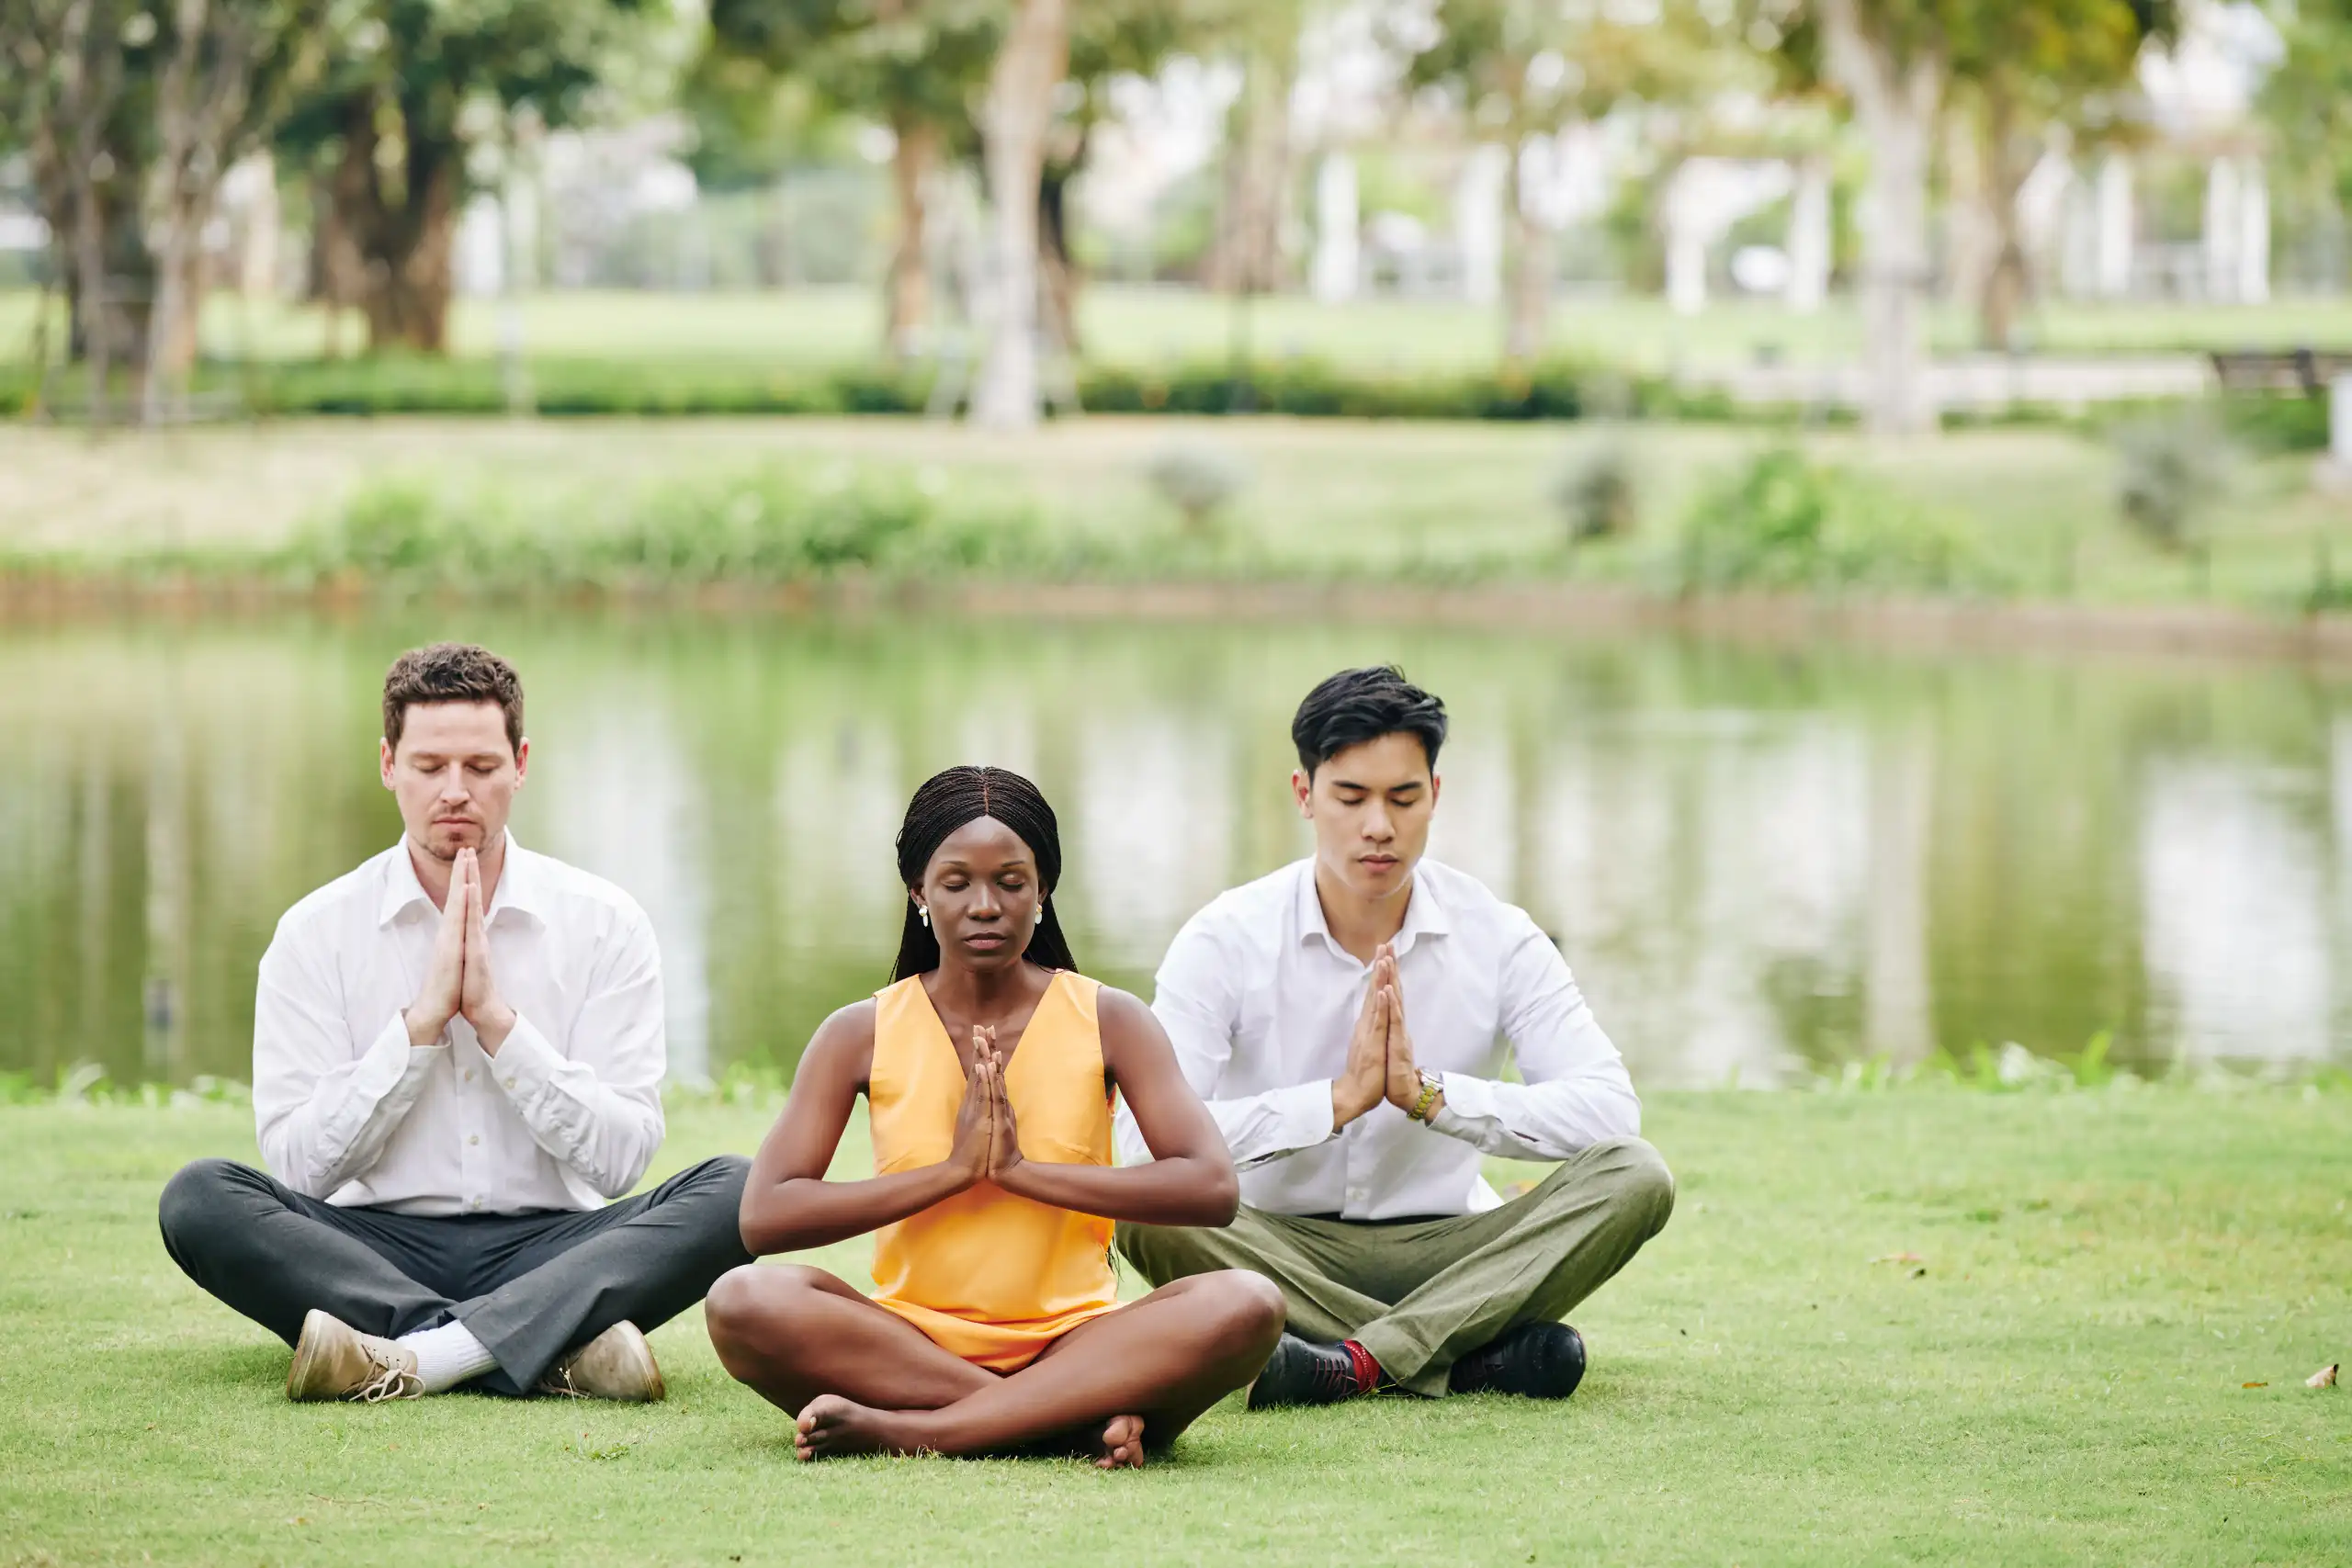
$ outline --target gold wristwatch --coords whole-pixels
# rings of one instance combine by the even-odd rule
[[[1420,1095],[1408,1112],[1411,1119],[1426,1124],[1431,1106],[1442,1091],[1442,1080],[1439,1076],[1425,1069],[1418,1069],[1418,1074],[1422,1089]]]

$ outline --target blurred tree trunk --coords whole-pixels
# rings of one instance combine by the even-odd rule
[[[931,324],[932,306],[927,254],[926,187],[941,160],[942,135],[935,124],[901,111],[891,119],[896,142],[890,168],[899,222],[888,279],[886,305],[886,340],[892,354],[903,361],[920,351],[922,336]]]
[[[307,284],[309,299],[325,310],[323,352],[329,359],[343,357],[345,315],[359,303],[362,262],[346,227],[335,189],[340,167],[334,169],[314,169],[310,177],[311,243]]]
[[[171,49],[156,84],[155,121],[158,147],[150,171],[144,231],[154,258],[155,287],[147,335],[147,374],[141,400],[141,423],[154,424],[187,414],[187,383],[194,365],[204,279],[201,235],[214,210],[220,186],[232,162],[231,144],[246,120],[257,39],[254,11],[228,0],[175,0],[171,14]]]
[[[973,422],[990,428],[1015,430],[1032,428],[1039,418],[1040,379],[1037,350],[1039,198],[1046,139],[1055,91],[1066,75],[1069,48],[1069,0],[1019,0],[996,58],[982,109],[985,170],[990,207],[989,281],[994,298],[989,345],[972,397]]]
[[[1228,119],[1219,223],[1204,270],[1204,283],[1212,289],[1238,293],[1270,292],[1283,284],[1283,227],[1287,209],[1292,155],[1289,105],[1293,71],[1291,63],[1254,51],[1244,61],[1244,81]]]
[[[389,156],[380,156],[379,101],[371,92],[355,95],[346,107],[343,155],[333,187],[341,224],[356,248],[359,263],[359,302],[368,322],[370,351],[401,348],[435,355],[447,353],[448,315],[453,293],[452,260],[463,149],[454,138],[436,135],[413,114],[401,115],[399,141]]]
[[[1882,18],[1866,28],[1857,0],[1822,0],[1820,13],[1832,71],[1849,94],[1871,155],[1861,282],[1866,388],[1863,421],[1874,434],[1904,434],[1931,430],[1937,422],[1928,376],[1926,295],[1928,274],[1928,182],[1931,145],[1945,86],[1946,61],[1938,50],[1921,45],[1898,52]]]
[[[143,272],[138,233],[131,127],[125,102],[124,17],[113,0],[54,0],[45,6],[27,2],[0,12],[0,42],[7,45],[7,69],[24,73],[23,127],[36,186],[58,255],[68,310],[67,358],[82,362],[87,370],[89,415],[94,423],[106,418],[108,378],[119,357],[132,359],[144,341],[143,292],[135,282]],[[117,282],[117,266],[127,263],[127,288]]]
[[[1510,272],[1506,291],[1505,359],[1508,364],[1523,367],[1540,358],[1545,346],[1555,265],[1555,232],[1531,211],[1518,178],[1512,179],[1511,197],[1505,204]]]
[[[1077,321],[1078,299],[1084,283],[1083,273],[1072,252],[1068,210],[1068,189],[1085,163],[1090,130],[1080,127],[1070,148],[1051,150],[1042,168],[1039,199],[1039,226],[1041,308],[1046,338],[1065,354],[1077,354],[1080,348]]]
[[[2018,318],[2030,292],[2030,281],[2020,228],[2019,197],[2032,165],[2031,148],[2018,137],[2015,98],[1997,78],[1985,83],[1983,122],[1985,200],[1992,255],[1983,284],[1980,309],[1980,343],[1984,349],[2006,354],[2014,350]]]

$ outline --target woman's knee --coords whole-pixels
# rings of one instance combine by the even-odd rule
[[[732,1371],[752,1362],[771,1363],[786,1355],[798,1337],[797,1324],[815,1289],[809,1278],[818,1271],[796,1265],[764,1267],[746,1264],[729,1270],[715,1281],[705,1300],[704,1313],[707,1329],[723,1363]]]
[[[1286,1305],[1280,1288],[1261,1275],[1240,1269],[1227,1269],[1203,1278],[1199,1283],[1212,1296],[1204,1315],[1215,1323],[1218,1340],[1224,1348],[1237,1351],[1261,1348],[1270,1354],[1286,1322]]]

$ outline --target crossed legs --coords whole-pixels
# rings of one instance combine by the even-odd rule
[[[1001,1377],[955,1356],[834,1276],[810,1267],[738,1268],[717,1281],[706,1304],[706,1320],[720,1359],[731,1374],[796,1417],[795,1451],[802,1460],[859,1452],[976,1454],[1048,1450],[1092,1453],[1102,1468],[1141,1464],[1146,1451],[1160,1451],[1211,1405],[1254,1377],[1271,1355],[1284,1322],[1281,1291],[1260,1276],[1231,1270],[1192,1275],[1071,1330],[1022,1371]]]

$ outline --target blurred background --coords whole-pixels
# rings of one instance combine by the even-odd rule
[[[774,1078],[827,1011],[885,980],[899,919],[889,844],[908,793],[936,766],[985,760],[1033,771],[1061,809],[1080,961],[1140,991],[1182,919],[1217,891],[1305,851],[1286,787],[1289,709],[1333,667],[1398,660],[1455,711],[1437,848],[1553,931],[1645,1085],[1760,1084],[1947,1061],[2306,1074],[2352,1066],[2352,700],[2336,539],[2352,515],[2352,0],[0,0],[0,1080],[48,1086],[91,1062],[119,1084],[247,1076],[254,966],[281,910],[398,834],[371,764],[382,666],[418,641],[481,639],[522,667],[537,752],[516,835],[628,886],[655,917],[668,964],[674,1077]]]

